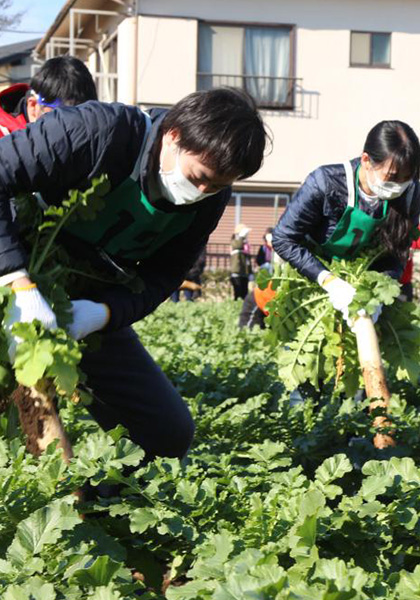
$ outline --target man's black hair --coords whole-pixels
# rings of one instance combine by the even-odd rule
[[[230,88],[216,88],[211,90],[194,92],[180,101],[169,110],[162,123],[163,133],[176,129],[179,133],[179,147],[184,150],[201,156],[204,164],[218,173],[240,179],[249,177],[259,170],[262,163],[267,136],[264,125],[253,98],[241,90]]]
[[[46,61],[30,82],[30,87],[37,93],[44,98],[46,102],[52,102],[59,100],[66,105],[73,106],[91,100],[97,100],[97,91],[91,74],[83,62],[76,58],[71,56],[59,56]]]

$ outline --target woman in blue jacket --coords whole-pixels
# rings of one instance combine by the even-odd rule
[[[288,206],[273,232],[273,246],[276,252],[303,275],[319,283],[328,293],[331,304],[347,318],[349,306],[356,290],[347,282],[331,274],[323,263],[309,250],[316,245],[319,254],[327,259],[354,259],[362,248],[370,244],[373,237],[379,237],[379,241],[387,250],[386,256],[373,266],[377,271],[385,271],[395,278],[399,279],[407,259],[411,242],[410,231],[418,225],[420,210],[420,187],[418,182],[420,163],[420,144],[417,136],[411,127],[400,121],[381,121],[368,133],[361,157],[345,163],[321,166],[309,175]]]

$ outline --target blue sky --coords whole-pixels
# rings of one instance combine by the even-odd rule
[[[67,0],[12,0],[12,7],[7,11],[7,15],[22,11],[26,11],[18,26],[11,26],[12,29],[28,32],[38,32],[36,33],[20,33],[0,32],[0,46],[42,37],[54,20],[60,10],[64,5]]]

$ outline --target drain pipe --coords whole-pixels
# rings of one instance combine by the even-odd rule
[[[133,105],[137,104],[137,58],[138,46],[137,42],[138,30],[138,15],[125,19],[118,27],[118,43],[117,66],[118,81],[117,94],[118,101],[127,104]]]

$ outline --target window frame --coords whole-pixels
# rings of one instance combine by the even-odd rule
[[[392,32],[384,31],[376,31],[354,30],[350,30],[349,57],[349,67],[352,68],[382,69],[391,69],[392,59]],[[369,60],[369,64],[361,63],[352,63],[352,33],[359,34],[368,34],[370,37],[369,51],[370,50]],[[374,64],[372,63],[373,51],[373,35],[389,35],[389,63],[382,63]]]
[[[295,110],[296,81],[300,78],[296,77],[295,61],[296,51],[296,25],[284,23],[250,22],[243,22],[218,20],[198,19],[196,47],[197,64],[196,69],[196,90],[199,91],[199,79],[202,74],[198,71],[199,57],[199,47],[200,25],[227,27],[235,27],[245,29],[248,27],[253,27],[277,29],[287,29],[289,33],[290,50],[289,55],[289,68],[288,79],[291,80],[291,90],[288,94],[288,100],[283,104],[273,104],[261,103],[256,99],[257,105],[259,109],[272,110]],[[243,36],[242,59],[242,73],[235,76],[239,77],[243,77],[245,70],[245,35]],[[240,89],[246,90],[244,84]]]

